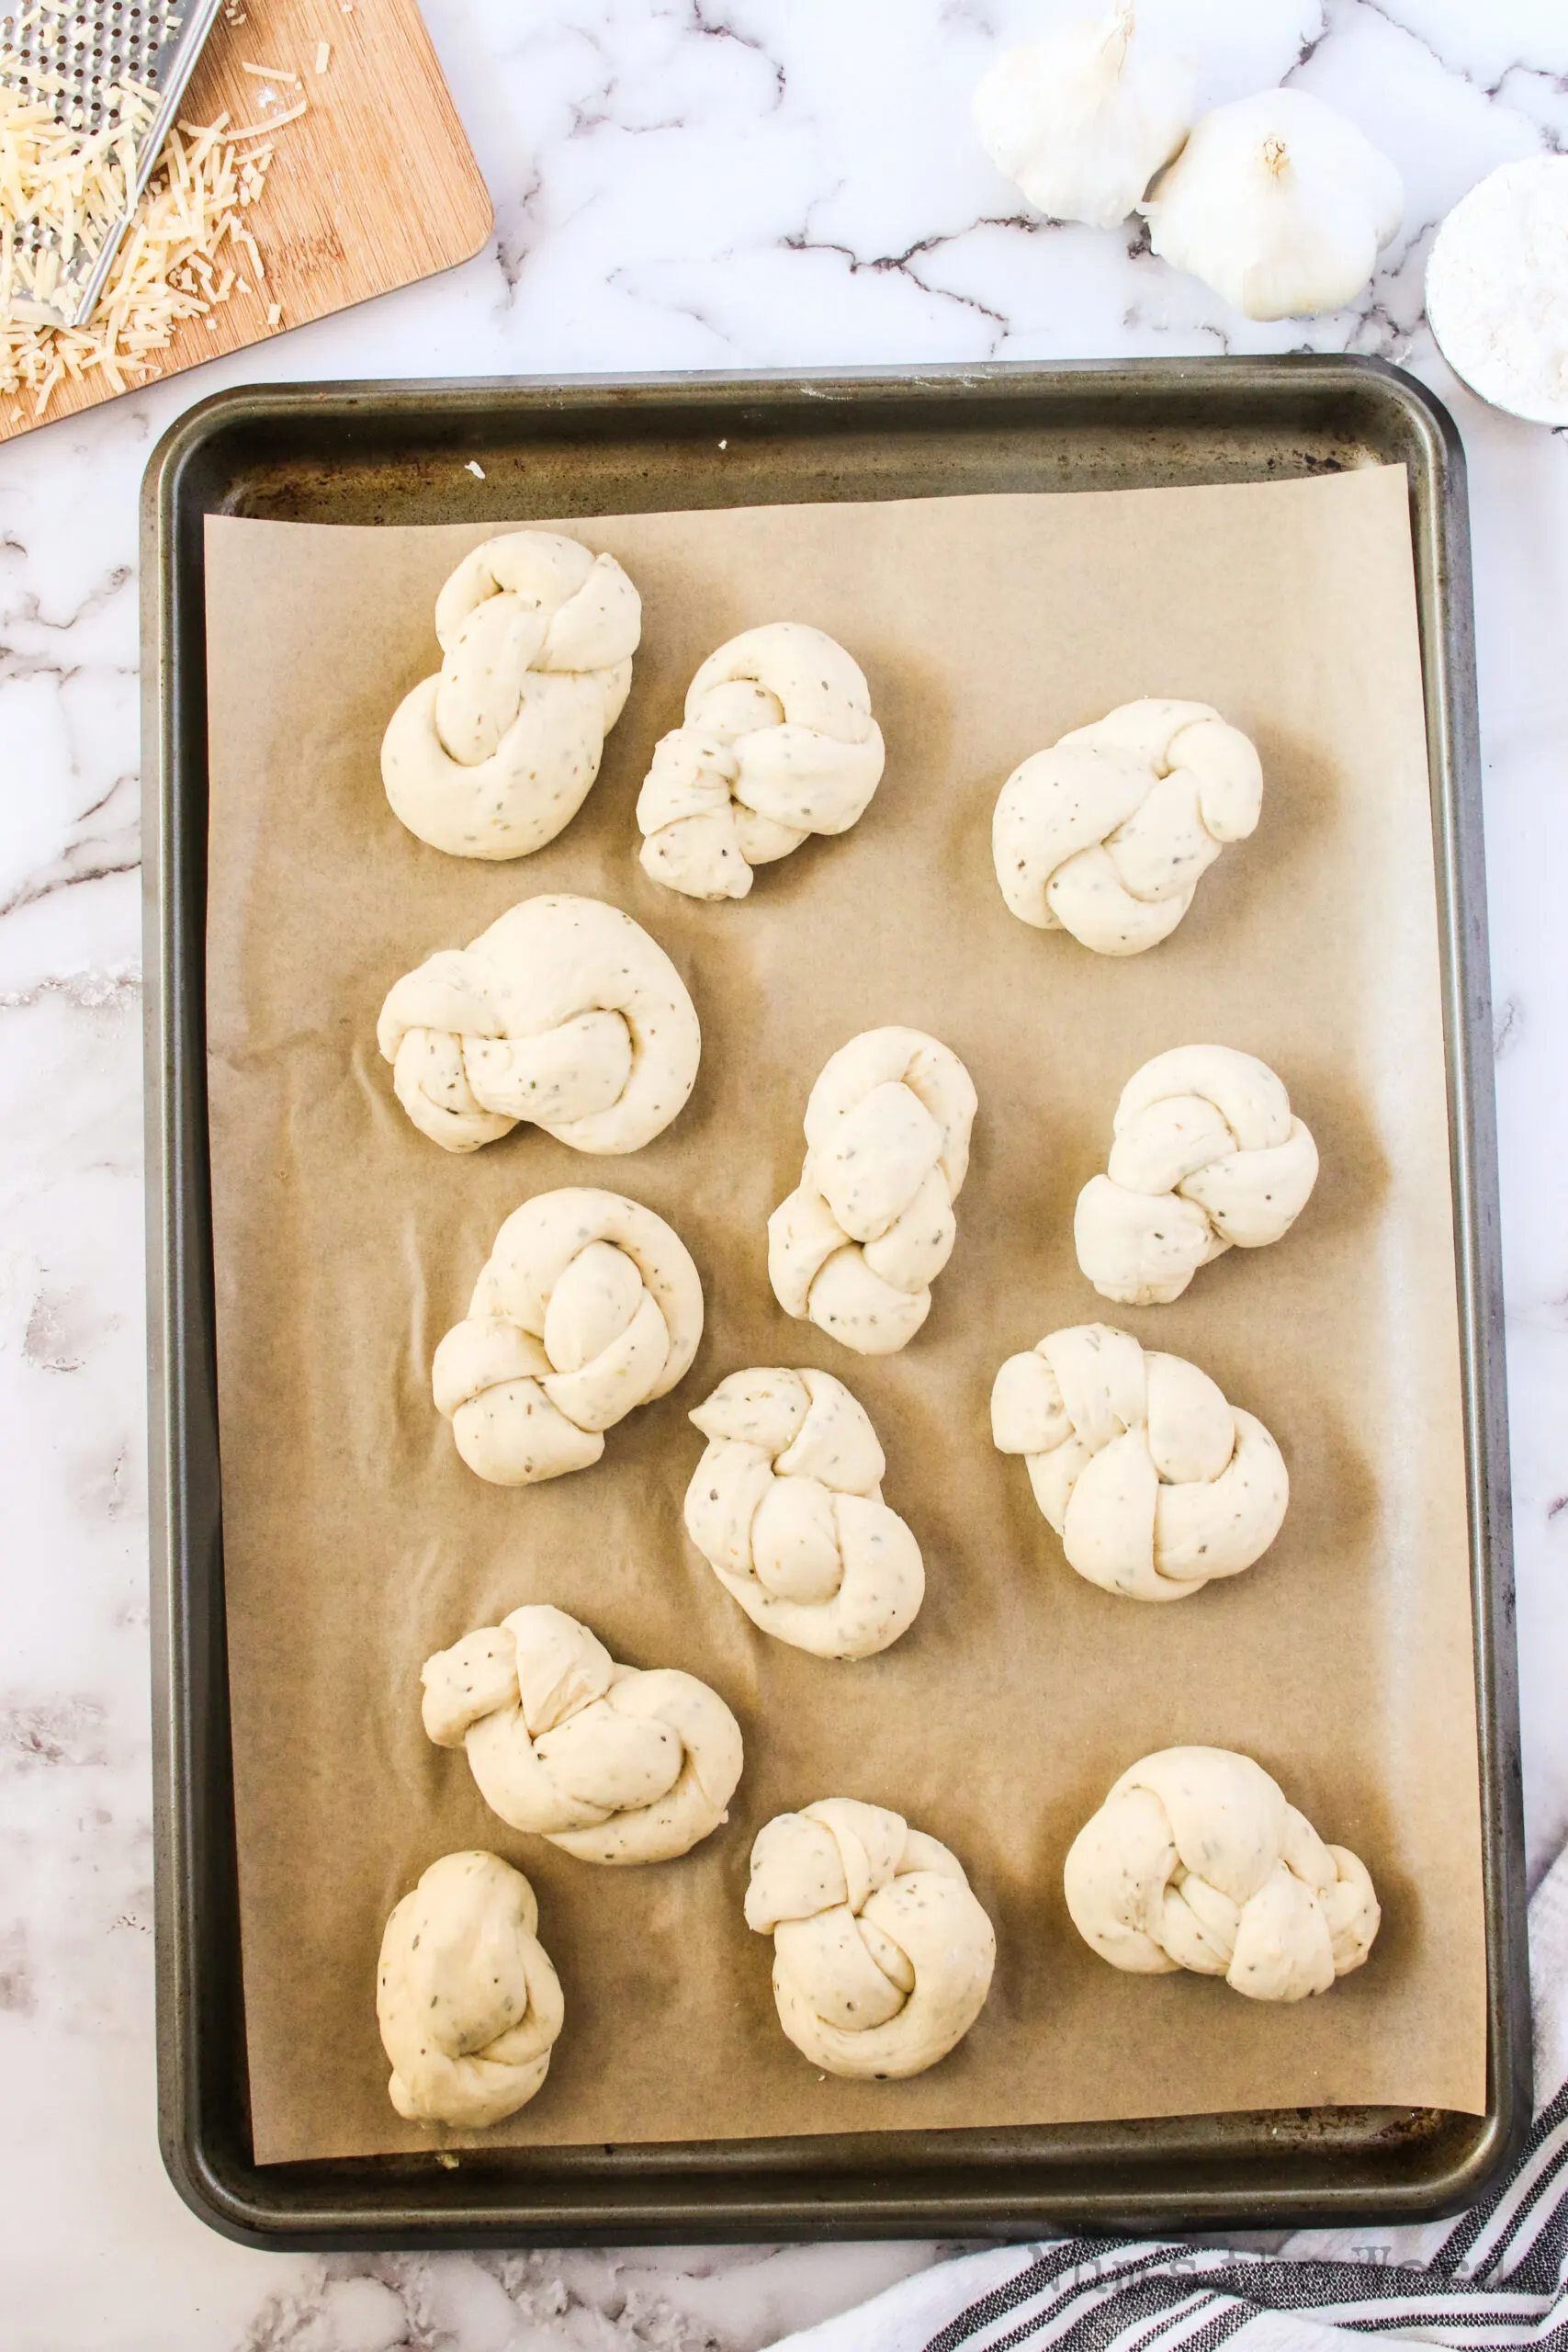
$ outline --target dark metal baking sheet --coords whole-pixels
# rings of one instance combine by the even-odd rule
[[[152,455],[143,497],[143,766],[153,1671],[161,2145],[174,2185],[203,2219],[231,2236],[267,2246],[490,2245],[646,2239],[916,2235],[1025,2237],[1056,2227],[1172,2231],[1438,2215],[1477,2197],[1517,2150],[1529,2121],[1529,2038],[1489,987],[1464,463],[1451,419],[1414,379],[1372,359],[1300,356],[801,375],[349,384],[234,390],[189,412]],[[455,2170],[423,2155],[257,2166],[250,2145],[229,1733],[205,1067],[207,770],[203,524],[209,512],[327,523],[434,523],[735,504],[1285,479],[1371,462],[1403,463],[1409,478],[1427,718],[1443,976],[1473,1589],[1488,1970],[1488,2112],[1331,2109],[830,2139],[466,2154]]]

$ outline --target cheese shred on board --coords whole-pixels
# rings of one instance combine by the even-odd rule
[[[22,401],[40,419],[62,383],[99,379],[119,392],[161,373],[160,356],[184,322],[210,317],[241,286],[261,288],[267,272],[246,216],[262,195],[273,147],[247,143],[278,127],[276,122],[233,130],[226,113],[206,127],[181,123],[170,133],[95,313],[83,329],[60,325],[46,310],[61,253],[71,253],[79,236],[91,246],[121,214],[138,133],[152,115],[152,94],[131,84],[114,90],[102,128],[86,139],[56,122],[48,107],[6,82],[6,55],[0,50],[0,397],[10,396],[9,422],[17,422]],[[288,121],[306,110],[302,103],[276,119]]]

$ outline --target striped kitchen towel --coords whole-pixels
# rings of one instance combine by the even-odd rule
[[[1075,2237],[972,2255],[919,2273],[859,2309],[784,2339],[773,2352],[1327,2352],[1371,2334],[1488,2352],[1568,2352],[1568,1851],[1539,1887],[1529,1912],[1538,2112],[1522,2156],[1483,2202],[1457,2219],[1417,2226],[1370,2225],[1295,2233],[1275,2255],[1199,2244]]]

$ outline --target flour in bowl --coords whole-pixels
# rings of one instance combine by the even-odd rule
[[[1568,157],[1540,155],[1501,167],[1479,184],[1448,216],[1434,244],[1427,273],[1427,311],[1436,339],[1454,371],[1484,400],[1526,418],[1551,424],[1568,424]]]

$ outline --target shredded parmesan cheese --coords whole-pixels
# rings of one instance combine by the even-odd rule
[[[297,87],[301,86],[299,76],[288,70],[242,61],[242,71],[264,81],[285,83]]]
[[[317,76],[325,75],[330,65],[331,44],[325,40],[321,40],[317,47],[314,70]]]
[[[263,259],[245,216],[263,195],[271,146],[236,153],[236,143],[302,115],[305,103],[241,133],[230,129],[227,115],[204,127],[182,122],[170,133],[92,321],[83,329],[61,326],[48,308],[62,262],[80,239],[91,246],[122,212],[138,131],[151,117],[149,95],[132,86],[115,91],[103,128],[85,140],[54,119],[47,105],[0,80],[0,395],[22,395],[40,420],[62,383],[100,380],[118,392],[161,373],[157,358],[185,322],[200,319],[216,334],[215,311],[266,277]],[[277,324],[282,305],[273,303],[267,323]],[[21,398],[10,409],[10,423],[20,422]]]
[[[308,101],[303,98],[292,107],[244,127],[230,131],[226,135],[231,141],[239,141],[269,134],[277,128],[299,119],[308,112]]]

